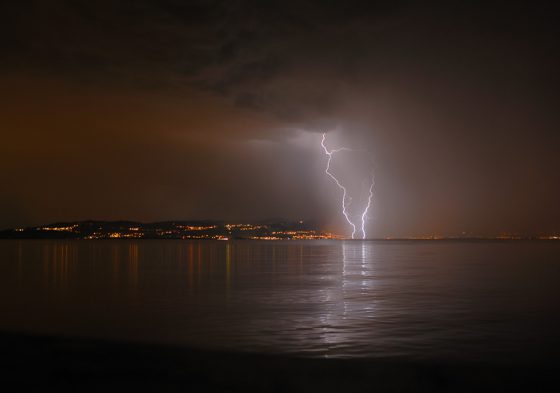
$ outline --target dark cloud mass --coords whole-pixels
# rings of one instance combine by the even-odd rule
[[[0,115],[2,119],[0,227],[90,218],[152,220],[199,218],[250,219],[277,217],[319,219],[338,231],[346,231],[338,209],[338,191],[323,173],[325,160],[319,145],[321,132],[329,129],[329,141],[369,151],[375,166],[376,187],[370,230],[374,236],[512,232],[522,234],[560,232],[559,125],[558,113],[559,91],[557,44],[559,8],[554,2],[266,1],[32,1],[4,2],[0,7]]]

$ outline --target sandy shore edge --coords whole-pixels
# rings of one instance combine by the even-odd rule
[[[367,391],[384,392],[513,392],[560,392],[558,380],[560,366],[552,364],[511,366],[480,364],[444,364],[376,359],[311,359],[282,356],[199,350],[190,348],[161,345],[124,343],[103,340],[59,337],[8,332],[0,332],[0,374],[4,383],[14,383],[18,389],[29,388],[50,391],[111,392],[115,391],[164,392],[186,391],[201,392],[219,391],[224,392],[359,392]]]

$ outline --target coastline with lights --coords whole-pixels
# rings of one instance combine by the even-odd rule
[[[106,239],[184,239],[217,240],[243,239],[248,240],[304,240],[327,239],[344,239],[344,236],[318,229],[313,223],[301,221],[273,221],[253,223],[249,222],[237,223],[210,221],[172,221],[149,223],[142,223],[130,221],[86,221],[50,224],[33,227],[7,229],[0,232],[0,238],[23,239],[79,239],[83,240]]]
[[[182,221],[171,221],[148,223],[143,223],[131,221],[89,221],[57,223],[31,227],[23,227],[0,230],[0,239],[68,239],[85,240],[108,239],[133,239],[208,240],[248,240],[271,241],[302,240],[353,240],[347,236],[323,230],[316,224],[312,222],[282,220],[261,222]],[[501,241],[530,240],[560,241],[560,234],[554,234],[522,235],[504,232],[499,234],[488,236],[473,234],[449,235],[432,234],[408,236],[388,236],[376,238],[354,240],[390,241]]]

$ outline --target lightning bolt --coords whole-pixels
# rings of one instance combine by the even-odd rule
[[[332,179],[343,192],[342,201],[342,212],[347,222],[352,228],[351,238],[354,239],[357,230],[356,226],[350,218],[347,209],[351,202],[351,197],[347,196],[347,190],[330,171],[330,165],[334,154],[343,151],[351,151],[353,150],[345,147],[334,149],[329,151],[325,145],[326,133],[322,133],[321,145],[325,153],[328,157],[325,173]],[[372,176],[372,181],[369,188],[368,201],[367,205],[361,215],[361,225],[362,239],[366,239],[365,223],[367,219],[367,213],[371,205],[373,194],[374,180]]]
[[[321,145],[325,153],[328,157],[325,173],[334,180],[338,187],[343,191],[342,206],[342,211],[344,216],[347,221],[352,227],[352,233],[351,237],[353,240],[356,230],[356,225],[351,221],[347,212],[347,207],[350,202],[346,203],[347,195],[347,190],[329,170],[333,154],[342,151],[349,151],[350,149],[346,148],[342,148],[336,149],[329,151],[324,143],[327,135],[323,132],[322,138]]]
[[[372,175],[371,181],[370,188],[369,186],[368,202],[366,207],[361,216],[361,225],[362,235],[363,233],[362,239],[366,238],[365,224],[367,217],[367,213],[371,205],[373,195],[374,179]]]

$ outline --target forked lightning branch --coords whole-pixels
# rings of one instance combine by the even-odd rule
[[[358,228],[351,218],[351,216],[347,211],[352,199],[348,194],[348,192],[346,188],[330,170],[331,162],[335,154],[344,151],[352,151],[352,149],[344,147],[336,149],[330,150],[325,146],[326,134],[323,132],[321,143],[323,149],[328,158],[325,172],[336,184],[342,192],[341,209],[344,217],[352,229],[351,238],[354,239]],[[373,195],[374,179],[372,175],[368,191],[367,205],[366,206],[360,215],[361,222],[361,226],[360,230],[362,235],[362,239],[366,239],[366,233],[365,224],[368,218],[367,214],[370,208]]]

